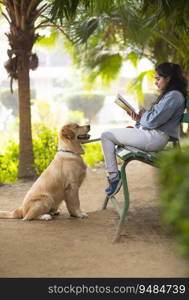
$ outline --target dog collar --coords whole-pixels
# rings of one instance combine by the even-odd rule
[[[57,152],[65,152],[75,154],[73,151],[61,149],[58,149]]]

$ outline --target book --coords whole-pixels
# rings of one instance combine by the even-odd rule
[[[137,114],[138,113],[134,107],[125,99],[122,95],[118,94],[116,99],[115,102],[118,105],[130,114],[132,113],[130,112],[133,112]]]

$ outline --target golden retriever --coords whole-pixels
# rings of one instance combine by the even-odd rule
[[[13,218],[27,220],[39,219],[42,220],[50,220],[54,214],[56,214],[59,206],[63,200],[65,201],[68,211],[71,216],[82,218],[87,217],[87,214],[80,210],[79,189],[83,181],[86,174],[86,166],[81,155],[85,153],[80,144],[85,140],[91,138],[88,133],[90,129],[90,125],[80,126],[74,123],[70,123],[62,127],[59,133],[58,146],[58,150],[50,164],[37,179],[27,193],[20,207],[10,212],[6,211],[0,211],[0,218]]]

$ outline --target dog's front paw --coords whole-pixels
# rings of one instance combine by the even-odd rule
[[[44,214],[38,217],[39,220],[46,220],[44,221],[52,220],[52,216],[49,214]]]
[[[88,214],[84,212],[81,212],[79,217],[82,218],[88,218]]]
[[[87,218],[88,216],[86,213],[82,212],[74,212],[76,213],[71,213],[70,215],[71,217],[82,218]]]

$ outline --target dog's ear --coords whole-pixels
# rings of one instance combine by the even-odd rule
[[[74,139],[75,135],[73,131],[69,128],[65,126],[61,131],[61,134],[63,138],[70,139],[68,140]]]

